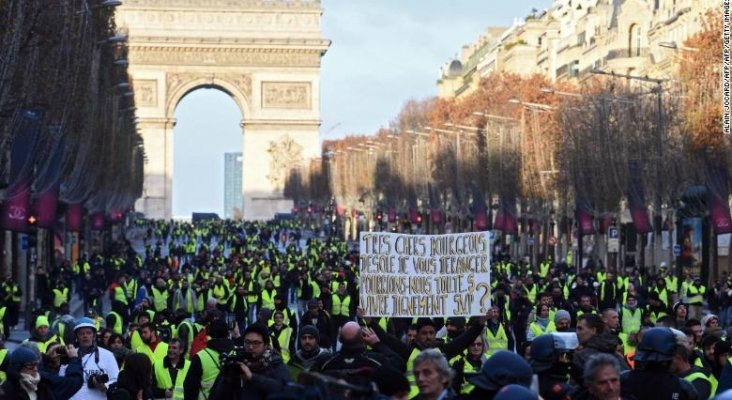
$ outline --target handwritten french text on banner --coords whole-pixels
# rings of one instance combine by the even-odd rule
[[[360,232],[360,304],[367,316],[380,317],[441,317],[483,315],[490,306],[490,232],[481,232],[441,235],[413,235],[379,232]]]

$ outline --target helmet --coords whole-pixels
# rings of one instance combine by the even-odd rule
[[[676,335],[668,328],[655,327],[648,330],[644,335],[642,340],[637,349],[634,361],[668,361],[673,358],[673,354],[677,344]]]
[[[74,328],[74,332],[81,328],[90,328],[94,330],[95,331],[97,330],[96,325],[93,320],[87,317],[82,317],[76,321]]]
[[[530,350],[531,358],[530,363],[534,372],[536,373],[540,373],[545,371],[551,369],[555,361],[554,339],[551,334],[545,334],[537,337],[532,341]]]

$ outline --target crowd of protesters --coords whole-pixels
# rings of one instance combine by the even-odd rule
[[[574,270],[570,254],[558,263],[548,258],[534,266],[493,254],[491,281],[492,306],[485,315],[468,318],[367,318],[359,307],[358,253],[335,237],[312,237],[295,221],[248,222],[210,221],[195,223],[137,220],[129,231],[143,232],[144,250],[138,252],[130,241],[115,243],[103,253],[57,263],[50,271],[39,270],[40,307],[34,314],[29,338],[12,351],[0,348],[0,399],[340,399],[560,399],[708,399],[732,389],[732,332],[725,331],[732,318],[729,299],[732,293],[725,278],[709,290],[696,275],[679,278],[662,263],[657,273],[637,268],[620,276],[601,267]],[[17,324],[22,290],[7,276],[0,287],[0,317],[4,336]],[[84,316],[69,315],[73,295],[83,304]],[[720,317],[708,311],[720,309]]]

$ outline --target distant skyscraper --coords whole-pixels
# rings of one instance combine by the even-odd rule
[[[230,219],[235,217],[240,218],[241,216],[243,202],[242,191],[242,152],[225,153],[224,202],[224,217]],[[235,213],[235,209],[239,210]]]

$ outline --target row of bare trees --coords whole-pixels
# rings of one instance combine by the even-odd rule
[[[144,155],[141,138],[136,130],[134,100],[127,72],[127,49],[124,37],[117,35],[114,19],[114,2],[98,0],[0,0],[0,150],[0,199],[7,199],[23,191],[30,191],[34,196],[50,188],[56,188],[61,201],[68,204],[83,204],[91,211],[109,212],[129,208],[140,195],[142,188]]]
[[[457,100],[432,99],[408,102],[391,125],[370,136],[352,136],[324,143],[323,157],[301,170],[293,171],[287,184],[289,196],[325,204],[333,197],[341,207],[369,212],[377,208],[405,212],[411,208],[442,210],[447,216],[463,220],[492,207],[541,221],[552,214],[572,217],[578,207],[597,217],[617,214],[622,203],[639,201],[659,214],[662,209],[676,207],[685,187],[695,184],[705,184],[706,171],[712,168],[727,170],[729,165],[729,145],[721,131],[721,72],[717,64],[706,62],[721,55],[720,17],[709,14],[703,31],[688,40],[685,45],[696,50],[682,56],[675,79],[659,82],[594,75],[578,83],[552,82],[539,75],[525,77],[509,74],[493,74],[482,80],[477,91],[466,98]]]

